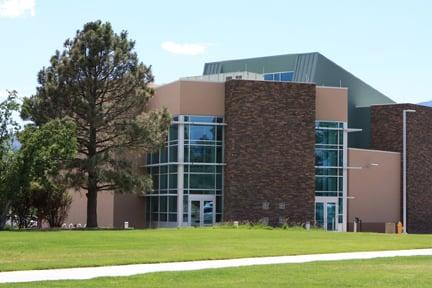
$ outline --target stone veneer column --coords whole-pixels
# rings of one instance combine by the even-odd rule
[[[407,118],[407,220],[409,233],[432,233],[432,123],[432,108],[413,104],[396,104],[392,105],[376,105],[371,107],[371,149],[393,151],[403,153],[402,148],[402,111],[405,109],[415,109],[416,113],[408,113]]]
[[[313,222],[315,193],[314,170],[315,160],[314,156],[315,138],[315,104],[316,86],[312,84],[264,81],[232,80],[226,82],[225,91],[225,120],[227,124],[225,131],[225,159],[226,165],[224,175],[224,221],[250,221],[255,222],[265,220],[270,224],[275,225],[281,222],[286,222],[290,224],[301,224],[307,221]]]

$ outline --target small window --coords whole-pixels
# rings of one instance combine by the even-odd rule
[[[269,81],[273,81],[273,74],[271,73],[269,74],[264,74],[264,80]]]
[[[262,204],[262,209],[264,210],[268,210],[270,207],[270,203],[268,201],[264,201]]]
[[[293,80],[294,73],[292,72],[283,72],[282,74],[281,72],[280,81],[286,82],[289,82]]]
[[[226,79],[226,81],[232,80],[233,79],[232,76],[227,76]]]
[[[279,209],[281,209],[282,210],[286,208],[286,204],[283,202],[281,203],[279,203]]]
[[[241,80],[242,78],[242,76],[240,75],[236,76],[235,77],[236,80]]]
[[[288,72],[282,72],[270,73],[264,74],[264,80],[269,81],[275,81],[288,82],[293,81],[294,77],[294,72],[292,71]]]

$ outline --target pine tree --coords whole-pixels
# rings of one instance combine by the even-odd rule
[[[71,169],[75,185],[87,191],[87,227],[97,227],[97,196],[100,191],[129,192],[143,192],[152,181],[138,172],[124,156],[135,151],[146,152],[155,150],[165,141],[171,118],[166,109],[155,111],[146,111],[147,104],[153,93],[153,89],[149,86],[153,81],[152,69],[140,62],[134,48],[136,43],[128,39],[127,31],[123,31],[119,34],[114,33],[110,24],[96,21],[85,24],[82,30],[78,30],[74,38],[65,40],[63,52],[57,51],[51,59],[49,67],[44,67],[38,74],[38,85],[36,94],[29,98],[25,98],[21,114],[24,119],[32,120],[37,125],[41,125],[53,119],[67,117],[74,120],[77,126],[78,154]]]

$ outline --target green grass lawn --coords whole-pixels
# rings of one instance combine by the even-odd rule
[[[168,229],[117,231],[72,231],[30,232],[0,232],[0,271],[92,266],[120,264],[145,263],[213,259],[239,258],[244,257],[306,254],[336,252],[427,248],[432,247],[432,235],[399,235],[364,233],[340,233],[317,231],[272,229],[222,228],[211,228],[195,229]]]
[[[15,284],[8,284],[8,287],[79,287],[83,288],[98,287],[110,288],[125,287],[185,287],[189,288],[198,287],[243,287],[247,288],[260,287],[376,287],[384,288],[405,287],[431,287],[432,279],[432,257],[401,257],[397,258],[385,258],[370,260],[344,261],[334,262],[321,262],[301,264],[270,265],[183,272],[170,272],[146,274],[129,277],[101,278],[81,281],[64,281],[42,282]]]

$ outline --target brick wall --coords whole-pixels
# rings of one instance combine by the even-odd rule
[[[373,149],[393,151],[402,153],[402,111],[405,109],[413,109],[417,112],[407,114],[407,217],[408,227],[407,231],[410,233],[432,233],[432,108],[410,104],[395,104],[393,105],[379,105],[371,107],[371,148]]]
[[[236,80],[226,81],[225,94],[225,120],[227,124],[225,131],[225,160],[226,164],[224,179],[224,220],[254,221],[268,220],[269,224],[276,225],[282,220],[292,224],[299,224],[308,221],[312,222],[314,218],[314,154],[315,134],[314,130],[315,112],[315,98],[316,88],[313,84]]]

